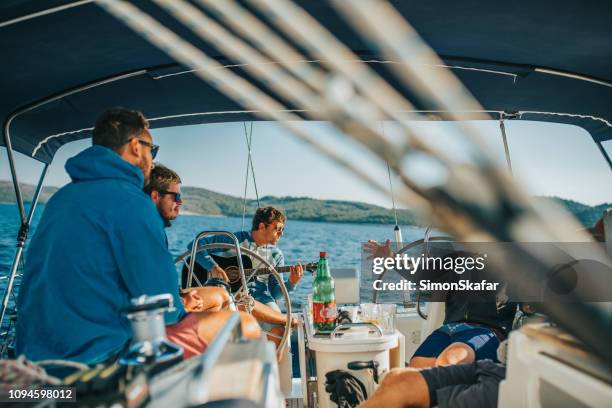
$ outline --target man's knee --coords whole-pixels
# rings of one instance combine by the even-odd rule
[[[405,381],[409,381],[416,376],[420,376],[419,370],[412,368],[394,368],[384,373],[381,378],[380,385],[382,386],[383,384],[388,385],[399,383],[401,383]]]
[[[199,292],[201,296],[209,296],[211,300],[211,304],[220,309],[225,305],[229,303],[230,298],[229,294],[226,289],[219,287],[214,287],[202,287],[198,288],[198,292]]]
[[[451,344],[446,348],[442,352],[438,357],[435,365],[442,365],[461,364],[474,362],[476,357],[474,350],[468,345],[460,342],[456,342]]]
[[[414,368],[425,368],[434,366],[436,362],[437,358],[438,357],[422,357],[416,356],[418,357],[412,357],[409,363],[409,367]]]
[[[390,371],[385,374],[381,380],[380,385],[370,399],[361,406],[366,408],[389,407],[387,408],[424,407],[429,407],[429,390],[426,382],[419,370],[408,368],[398,368]]]
[[[199,312],[204,311],[211,311],[215,312],[220,310],[229,303],[229,295],[224,288],[216,287],[198,287],[189,289],[182,293],[181,299],[187,311]]]

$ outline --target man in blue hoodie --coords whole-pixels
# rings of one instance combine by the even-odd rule
[[[93,133],[93,146],[68,160],[65,167],[73,181],[54,194],[47,204],[29,247],[18,301],[17,352],[32,360],[51,359],[65,359],[89,363],[95,363],[119,352],[132,335],[130,325],[121,310],[134,296],[172,293],[175,310],[165,315],[168,330],[186,339],[183,345],[187,357],[202,351],[229,316],[228,312],[186,314],[179,297],[176,271],[165,241],[164,226],[151,199],[142,191],[143,183],[148,180],[158,146],[153,144],[147,121],[141,113],[116,107],[105,112],[98,118]],[[250,316],[243,316],[243,328],[252,335],[259,335],[257,324]]]

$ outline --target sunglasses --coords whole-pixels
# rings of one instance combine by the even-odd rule
[[[150,147],[151,151],[152,159],[156,159],[155,158],[159,150],[159,146],[144,140],[140,139],[138,139],[139,143],[145,146],[146,146]]]
[[[158,191],[160,195],[167,195],[169,194],[174,196],[174,201],[178,203],[178,202],[182,202],[181,195],[181,193],[169,191]]]
[[[283,226],[275,228],[275,230],[278,234],[282,234],[284,231],[285,227]]]

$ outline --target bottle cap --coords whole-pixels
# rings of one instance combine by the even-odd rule
[[[325,251],[321,251],[320,253],[320,257],[323,258],[327,257],[326,256],[326,252]]]

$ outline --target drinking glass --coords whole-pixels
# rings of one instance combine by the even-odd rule
[[[397,304],[379,304],[379,321],[380,326],[383,331],[383,334],[393,334],[396,329],[396,312]]]
[[[380,311],[379,304],[373,303],[365,303],[361,305],[361,321],[365,323],[371,323],[379,325],[380,323]]]

